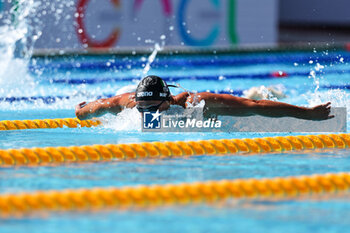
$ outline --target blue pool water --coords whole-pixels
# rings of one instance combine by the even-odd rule
[[[251,201],[229,202],[223,205],[176,207],[139,211],[119,211],[92,213],[61,213],[39,218],[0,220],[0,232],[20,232],[24,231],[43,232],[96,232],[100,231],[117,232],[177,232],[181,231],[188,232],[256,232],[260,231],[279,232],[346,232],[350,224],[348,214],[349,202],[347,198],[328,200],[264,202]],[[345,172],[350,170],[348,150],[330,150],[319,153],[313,152],[305,153],[299,152],[250,156],[198,156],[186,158],[134,161],[120,161],[39,167],[0,168],[0,193],[16,193],[26,191],[77,188],[103,187],[148,184],[160,184],[243,178],[255,178],[302,175],[333,172]],[[158,56],[148,73],[166,77],[169,83],[180,83],[183,88],[194,91],[227,91],[231,90],[242,91],[254,86],[274,86],[284,91],[287,97],[281,101],[299,105],[309,106],[329,101],[336,107],[347,107],[349,100],[349,89],[350,69],[348,64],[350,53],[342,51],[316,51],[314,52],[302,52],[195,55]],[[100,96],[106,96],[133,89],[140,78],[145,75],[143,66],[147,63],[147,56],[106,56],[89,56],[55,57],[49,59],[33,58],[28,66],[28,74],[24,80],[19,77],[2,77],[3,86],[0,90],[0,120],[61,118],[74,116],[74,105],[86,100],[91,101]],[[0,132],[0,149],[31,147],[82,145],[117,143],[234,138],[246,138],[282,135],[294,135],[291,133],[141,133],[139,116],[133,109],[116,116],[107,116],[102,119],[109,122],[104,126],[95,128],[83,128],[43,129]],[[272,74],[277,71],[286,72],[289,76],[285,78],[274,78]],[[172,89],[174,95],[182,89]],[[336,84],[340,89],[332,89]]]

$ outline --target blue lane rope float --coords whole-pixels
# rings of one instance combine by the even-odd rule
[[[325,85],[320,87],[320,88],[327,89],[336,89],[349,90],[350,88],[350,84],[344,84],[342,85]]]
[[[0,97],[0,103],[2,102],[6,102],[10,103],[19,102],[24,101],[22,102],[34,103],[38,101],[41,101],[46,104],[52,104],[58,101],[63,100],[68,100],[74,98],[74,96],[32,96],[30,97]],[[115,95],[113,94],[108,94],[104,95],[101,95],[93,97],[97,99],[104,98],[109,98]]]
[[[211,80],[215,81],[235,79],[272,79],[279,78],[271,73],[265,73],[261,74],[245,74],[227,75],[223,75],[217,76],[219,75],[193,76],[184,76],[178,77],[166,76],[162,76],[162,79],[168,82],[174,81],[187,80],[194,80],[198,81],[203,80]],[[49,81],[53,83],[76,84],[93,84],[111,82],[115,82],[126,81],[130,82],[140,80],[136,77],[114,77],[110,78],[100,78],[78,79],[53,79]],[[296,72],[292,75],[301,76],[308,76],[310,72]]]
[[[290,72],[276,71],[272,72],[253,74],[241,74],[219,75],[212,75],[190,76],[180,76],[176,77],[172,76],[162,76],[162,79],[168,82],[174,81],[187,80],[195,80],[218,81],[236,79],[275,79],[289,77],[291,76],[306,77],[310,76],[310,71]],[[52,83],[62,84],[60,83],[68,84],[90,84],[90,85],[99,83],[114,82],[126,81],[130,82],[140,80],[136,77],[111,77],[109,78],[100,78],[78,79],[71,78],[59,79],[53,79],[49,81]],[[336,74],[349,74],[350,70],[328,70],[330,71],[316,72],[323,75]]]
[[[34,103],[37,101],[41,101],[46,104],[52,104],[57,102],[58,101],[63,100],[67,100],[77,97],[75,96],[32,96],[28,97],[0,97],[0,103],[3,102],[14,103],[24,101],[22,102]],[[231,90],[209,90],[197,91],[200,92],[208,92],[220,94],[231,94],[237,96],[242,96],[244,91],[239,89],[234,90],[230,89]],[[350,84],[347,84],[343,85],[328,85],[320,86],[321,89],[336,89],[349,90],[350,88]],[[108,94],[95,96],[94,99],[106,98],[110,98],[116,95],[110,93]]]
[[[337,63],[341,57],[345,60],[350,60],[350,53],[344,52],[329,52],[327,56],[321,53],[287,54],[268,54],[244,55],[225,55],[215,56],[215,55],[207,57],[181,56],[173,57],[170,59],[165,57],[157,59],[152,63],[152,67],[188,67],[215,66],[222,66],[245,65],[258,64],[287,63],[307,63],[311,60],[323,63]],[[107,62],[103,61],[93,61],[89,62],[83,61],[78,64],[67,62],[57,62],[46,64],[29,65],[29,70],[33,72],[39,69],[57,69],[61,70],[84,69],[84,70],[91,69],[129,69],[130,67],[141,67],[147,63],[139,58],[139,59],[132,58],[132,59],[125,60],[121,59]]]
[[[270,74],[257,74],[245,75],[241,74],[243,75],[239,75],[209,76],[191,76],[177,77],[173,77],[163,76],[162,79],[168,82],[174,81],[187,80],[197,80],[195,81],[204,80],[209,80],[218,81],[226,79],[245,79],[243,78],[249,79],[247,78],[254,79],[268,79],[277,78],[275,77],[274,77]],[[95,84],[102,83],[115,82],[126,81],[128,82],[135,81],[139,80],[139,78],[133,77],[115,77],[111,78],[100,78],[78,79],[56,79],[50,80],[50,82],[60,84],[60,83],[69,84],[79,85],[80,84]]]

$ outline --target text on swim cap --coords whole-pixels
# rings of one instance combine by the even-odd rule
[[[144,97],[149,96],[153,96],[153,92],[138,92],[137,95],[137,97]]]
[[[162,97],[167,97],[167,93],[159,93],[159,96]]]

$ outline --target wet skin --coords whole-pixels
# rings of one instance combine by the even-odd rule
[[[266,100],[253,100],[245,98],[233,96],[228,94],[217,94],[205,92],[197,93],[196,94],[184,92],[174,96],[170,96],[170,101],[155,100],[139,101],[135,101],[135,93],[127,93],[104,99],[100,99],[89,103],[83,102],[77,105],[75,109],[76,116],[81,120],[89,119],[101,116],[107,113],[117,114],[125,108],[133,108],[137,106],[140,108],[148,108],[148,107],[161,104],[159,107],[160,112],[168,109],[172,105],[178,105],[184,108],[188,107],[188,105],[194,105],[202,100],[205,100],[205,110],[206,114],[237,116],[245,116],[260,115],[268,117],[292,117],[309,120],[326,120],[334,117],[334,115],[330,115],[331,103],[322,104],[310,108],[292,105],[281,102]]]

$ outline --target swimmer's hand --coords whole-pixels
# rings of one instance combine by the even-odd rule
[[[85,102],[81,102],[80,104],[76,105],[75,109],[75,113],[78,119],[83,120],[81,109],[88,104],[86,103],[88,102],[83,101]]]
[[[308,118],[311,120],[317,120],[315,121],[325,120],[329,119],[334,118],[334,115],[330,115],[331,108],[330,104],[332,103],[330,102],[329,102],[325,104],[318,105],[309,109],[308,110]]]
[[[81,102],[80,104],[76,105],[75,111],[76,110],[78,110],[82,108],[86,105],[87,105],[87,102],[83,101],[85,102]]]
[[[120,99],[122,95],[118,95],[120,96],[117,96],[105,99],[99,99],[95,101],[87,103],[88,102],[82,102],[76,106],[75,111],[77,118],[81,120],[85,120],[90,119],[94,117],[99,117],[107,113],[111,113],[115,115],[122,111],[122,106],[126,106],[129,103],[125,104],[120,104]],[[130,95],[130,93],[126,93],[123,98],[128,98]]]

